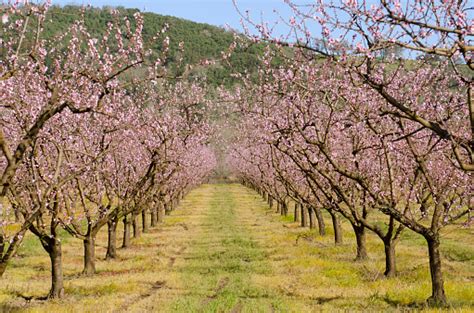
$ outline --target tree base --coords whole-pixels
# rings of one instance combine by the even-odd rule
[[[59,290],[51,290],[46,298],[47,299],[60,299],[64,297],[64,288],[60,288]]]
[[[428,298],[426,302],[429,307],[431,307],[444,308],[448,306],[447,300],[445,295],[441,295],[443,296],[432,296],[429,298]]]

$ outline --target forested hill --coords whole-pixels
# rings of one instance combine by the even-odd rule
[[[163,29],[164,25],[168,24],[169,28],[166,34],[170,37],[170,47],[169,60],[172,66],[177,60],[179,42],[183,42],[185,48],[183,58],[184,64],[197,64],[200,60],[207,59],[219,60],[222,51],[226,51],[234,39],[234,34],[222,28],[208,24],[198,23],[175,17],[146,12],[143,14],[145,23],[143,32],[145,44],[150,45],[154,36]],[[99,37],[105,32],[106,25],[112,18],[111,7],[91,8],[84,11],[78,6],[66,5],[68,6],[52,6],[48,12],[44,33],[46,37],[52,37],[62,32],[83,14],[86,26],[93,35]],[[255,68],[258,62],[258,55],[263,46],[253,45],[249,48],[237,50],[231,59],[232,65],[235,70],[241,71]],[[226,83],[230,85],[230,70],[221,66],[218,61],[215,66],[202,70],[195,70],[194,75],[206,75],[209,83],[214,84]],[[128,9],[121,7],[115,7],[123,17],[128,17],[133,21],[133,14],[139,11],[138,9]],[[154,51],[160,51],[162,43],[160,39],[149,46]]]

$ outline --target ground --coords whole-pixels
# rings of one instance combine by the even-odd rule
[[[136,239],[132,248],[119,251],[120,260],[105,261],[106,231],[100,234],[96,253],[98,274],[92,277],[80,277],[82,261],[82,242],[64,234],[65,299],[45,302],[28,298],[46,295],[49,288],[49,259],[34,237],[27,238],[23,247],[0,281],[0,311],[59,312],[105,311],[124,312],[300,312],[327,311],[392,311],[429,310],[422,305],[430,293],[428,262],[423,239],[407,231],[397,250],[400,275],[395,278],[383,279],[383,247],[374,235],[368,237],[370,261],[354,263],[355,247],[349,225],[344,223],[344,245],[334,247],[328,218],[328,234],[324,237],[316,235],[314,231],[297,227],[290,217],[280,217],[271,210],[255,192],[236,184],[202,185],[186,196],[179,208],[166,218],[165,223]],[[447,293],[450,303],[450,310],[461,312],[474,311],[474,258],[473,229],[449,229],[443,239],[443,259]]]

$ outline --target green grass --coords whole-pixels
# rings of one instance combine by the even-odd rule
[[[170,305],[170,311],[181,312],[229,312],[233,310],[252,311],[252,312],[267,311],[273,307],[273,299],[278,298],[276,294],[262,287],[253,285],[250,280],[253,275],[267,273],[272,264],[268,263],[266,254],[245,228],[245,215],[241,209],[245,209],[250,213],[249,204],[241,194],[235,191],[235,186],[230,185],[210,186],[212,195],[207,204],[208,209],[201,219],[206,226],[201,228],[201,232],[195,237],[189,256],[191,260],[178,269],[183,281],[192,282],[192,287],[188,295],[177,300]]]
[[[322,237],[314,230],[299,228],[292,215],[283,217],[271,211],[256,193],[239,185],[216,184],[203,186],[191,192],[182,202],[179,208],[166,218],[165,223],[134,240],[131,249],[119,250],[119,260],[105,261],[106,229],[99,234],[96,248],[98,274],[92,277],[79,276],[82,266],[82,242],[62,232],[66,298],[47,302],[33,300],[28,302],[19,296],[44,296],[49,290],[49,260],[36,238],[30,235],[25,240],[23,246],[0,282],[0,311],[55,312],[111,311],[132,312],[156,311],[161,312],[313,312],[325,311],[375,312],[440,311],[424,307],[424,302],[430,294],[430,280],[426,247],[423,238],[406,230],[397,248],[398,276],[389,280],[383,277],[384,263],[383,246],[377,237],[369,233],[367,239],[370,261],[354,263],[355,241],[349,223],[343,221],[344,245],[334,247],[329,216],[325,214],[328,235]],[[474,312],[474,230],[451,227],[443,231],[442,248],[445,285],[451,312]],[[122,224],[118,234],[120,239]]]

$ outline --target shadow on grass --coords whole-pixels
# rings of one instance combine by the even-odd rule
[[[342,296],[335,296],[333,297],[316,297],[311,299],[314,300],[315,300],[317,304],[321,305],[332,301],[337,300],[342,298]]]
[[[28,303],[32,301],[46,301],[51,299],[47,296],[28,296],[18,293],[17,292],[16,296],[25,300],[27,304]]]
[[[395,308],[400,308],[419,309],[426,308],[426,302],[416,302],[404,303],[401,301],[390,298],[388,295],[386,295],[382,297],[379,297],[386,303]]]
[[[21,293],[17,292],[15,292],[11,294],[13,296],[17,298],[15,299],[21,299],[25,301],[15,301],[13,297],[12,299],[13,301],[9,303],[1,303],[0,306],[0,312],[18,312],[24,310],[26,306],[27,306],[32,302],[38,302],[43,303],[51,299],[46,295],[47,296],[35,296],[25,295]]]
[[[379,298],[391,306],[397,308],[402,308],[419,310],[428,309],[433,309],[441,311],[442,310],[455,310],[456,312],[459,310],[463,312],[465,311],[461,310],[466,307],[470,307],[472,305],[468,302],[449,302],[445,305],[430,305],[427,300],[423,301],[406,303],[391,298],[387,295]]]

